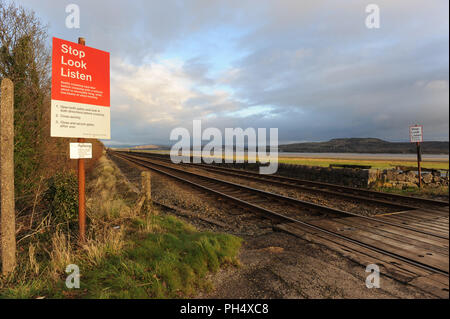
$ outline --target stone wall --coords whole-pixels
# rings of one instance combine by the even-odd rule
[[[412,187],[413,188],[418,187],[419,180],[418,179],[418,175],[412,171],[404,172],[397,170],[391,169],[393,170],[386,170],[382,171],[380,176],[378,180],[378,186],[387,187],[399,188],[399,189]],[[426,172],[422,173],[422,178],[423,186],[430,188],[435,188],[449,185],[449,176],[441,176],[441,171],[434,171],[432,172]]]
[[[390,187],[401,189],[418,187],[418,178],[416,172],[404,172],[394,169],[390,170],[368,169],[332,168],[279,163],[277,174],[284,176],[308,180],[354,187],[361,187],[366,188],[374,186]],[[434,187],[449,186],[449,178],[441,175],[440,171],[436,171],[431,173],[426,172],[422,174],[423,187]],[[238,169],[245,169],[255,171],[259,171],[259,164],[241,163],[235,163],[231,164],[223,163],[218,163],[213,165]]]
[[[277,174],[288,177],[335,184],[354,187],[368,187],[368,185],[378,179],[379,175],[379,171],[375,170],[362,169],[334,168],[309,166],[279,163]],[[259,170],[259,164],[243,163],[234,163],[230,164],[224,163],[216,163],[213,165],[238,169],[245,169],[255,171]]]

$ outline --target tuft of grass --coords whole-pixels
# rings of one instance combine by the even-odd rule
[[[144,218],[140,219],[140,218],[135,219],[134,224],[135,222],[135,226],[139,227],[140,232],[147,234],[151,233],[155,234],[160,233],[164,233],[166,228],[161,225],[158,223],[154,222],[155,220],[155,216],[150,214],[147,214]],[[186,225],[187,229],[189,225]]]
[[[120,170],[110,161],[105,157],[101,157],[98,164],[94,169],[92,178],[88,185],[88,191],[90,195],[86,205],[89,217],[93,223],[100,221],[106,223],[116,222],[121,219],[134,218],[136,215],[132,208],[137,199],[137,195],[132,191],[121,174]]]
[[[52,237],[51,241],[52,245],[50,253],[50,264],[51,276],[56,279],[63,273],[67,265],[72,264],[74,260],[73,248],[70,242],[70,237],[65,235],[62,231],[57,231]]]
[[[83,258],[85,264],[87,265],[98,266],[106,256],[113,255],[121,253],[125,243],[123,239],[124,237],[124,232],[120,229],[106,229],[98,234],[95,238],[89,238],[86,243],[82,247],[84,251]]]
[[[31,271],[34,275],[38,275],[40,270],[40,265],[37,261],[36,256],[36,249],[34,244],[32,242],[29,246],[28,252],[29,262],[29,267]]]

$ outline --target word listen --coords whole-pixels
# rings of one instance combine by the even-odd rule
[[[62,53],[68,54],[80,60],[76,60],[68,58],[63,55],[61,57],[61,76],[69,78],[92,82],[92,75],[82,73],[78,70],[73,70],[69,67],[73,67],[77,69],[82,69],[87,70],[87,64],[82,60],[86,55],[84,51],[80,50],[74,49],[70,46],[66,44],[62,44],[61,49]]]

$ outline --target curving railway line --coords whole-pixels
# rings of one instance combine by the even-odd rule
[[[109,151],[111,155],[143,168],[151,170],[214,195],[217,199],[271,219],[274,224],[274,228],[331,247],[352,259],[362,264],[374,263],[382,265],[384,273],[392,277],[417,286],[441,297],[448,297],[449,254],[448,249],[448,203],[437,201],[428,201],[411,197],[360,190],[328,184],[305,181],[277,176],[268,177],[246,171],[220,168],[202,164],[194,164],[205,171],[211,170],[232,176],[238,176],[253,180],[280,186],[293,187],[310,191],[314,190],[323,194],[333,194],[337,192],[345,198],[381,204],[403,209],[398,218],[392,214],[385,214],[382,218],[363,216],[353,213],[284,196],[239,184],[187,170],[181,165],[174,164],[162,158],[145,156],[141,154]],[[434,221],[430,225],[426,224],[426,220],[419,217],[423,215],[429,217]],[[417,208],[426,206],[426,210],[418,215]],[[331,186],[337,187],[331,191]],[[387,202],[387,196],[391,202]]]

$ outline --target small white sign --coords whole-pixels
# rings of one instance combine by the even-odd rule
[[[92,157],[92,144],[90,143],[70,143],[70,158],[73,159],[91,159]]]
[[[410,140],[412,143],[423,142],[423,126],[419,125],[415,126],[410,126]]]

